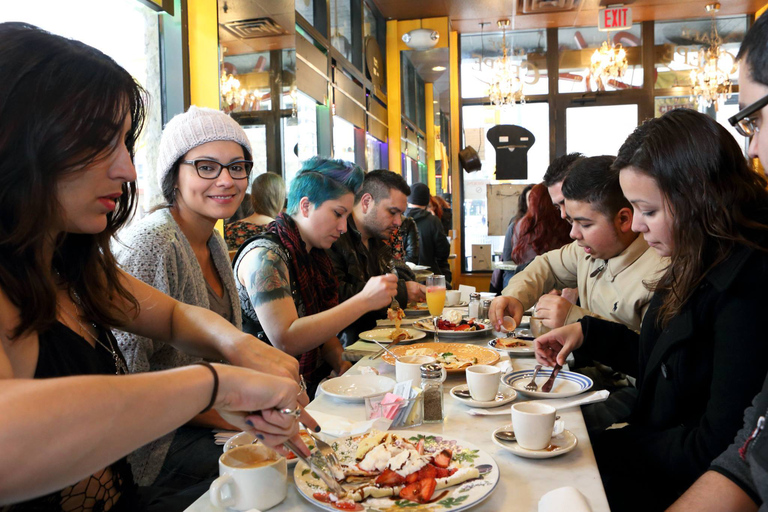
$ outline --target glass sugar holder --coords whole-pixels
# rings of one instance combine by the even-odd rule
[[[423,401],[423,423],[438,423],[443,421],[444,417],[443,391],[442,374],[442,366],[438,363],[428,363],[421,366],[421,385]]]

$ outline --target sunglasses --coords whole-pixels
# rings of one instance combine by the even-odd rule
[[[728,119],[729,123],[736,129],[738,133],[746,137],[751,137],[760,130],[757,124],[757,117],[751,117],[757,112],[768,104],[768,94],[762,98],[741,110],[736,114]]]

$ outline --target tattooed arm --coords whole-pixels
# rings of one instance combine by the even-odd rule
[[[299,318],[292,296],[288,268],[282,259],[274,251],[258,246],[243,256],[237,267],[237,277],[241,284],[246,287],[249,297],[264,330],[273,345],[291,355],[299,355],[325,343],[366,312],[379,309],[387,305],[396,291],[397,279],[395,275],[378,276],[370,280],[361,292],[333,308],[311,316]]]

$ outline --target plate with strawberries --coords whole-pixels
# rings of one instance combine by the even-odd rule
[[[490,323],[486,322],[480,322],[473,318],[463,317],[459,316],[458,318],[449,319],[441,317],[437,321],[438,333],[440,337],[447,337],[460,338],[469,337],[492,331],[492,327]],[[434,331],[433,319],[429,318],[413,322],[413,327],[421,331],[433,333]]]
[[[493,492],[499,482],[499,468],[491,456],[468,442],[448,439],[425,432],[405,431],[374,431],[366,434],[339,438],[332,444],[341,465],[341,472],[335,476],[345,490],[345,496],[334,495],[320,479],[301,461],[295,466],[294,479],[300,494],[311,503],[322,509],[332,511],[341,510],[373,512],[395,508],[415,509],[421,511],[462,511],[479,504]]]

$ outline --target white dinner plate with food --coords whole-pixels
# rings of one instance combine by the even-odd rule
[[[492,328],[490,323],[475,322],[474,319],[469,319],[465,318],[461,320],[465,323],[452,323],[452,327],[448,328],[438,328],[438,334],[440,338],[466,338],[490,332]],[[434,333],[434,326],[431,318],[414,322],[413,325],[414,328],[424,332]]]
[[[241,432],[231,437],[224,445],[223,451],[226,452],[236,447],[249,444],[254,444],[258,443],[255,437],[251,434],[247,432]],[[314,451],[316,448],[314,440],[305,431],[301,430],[299,433],[302,439],[310,451]],[[290,451],[286,457],[288,467],[293,467],[296,463],[298,459],[295,454]]]
[[[399,345],[392,348],[391,353],[398,357],[413,355],[425,355],[435,357],[437,361],[446,369],[447,373],[459,373],[464,374],[466,368],[473,365],[492,365],[499,361],[500,357],[498,352],[485,347],[464,343],[430,342],[423,342],[410,345]],[[395,359],[391,354],[385,353],[382,358],[387,363],[395,366]]]
[[[339,438],[332,445],[342,466],[365,465],[365,456],[360,462],[355,458],[359,451],[364,454],[367,446],[390,445],[404,440],[416,447],[421,442],[425,454],[440,454],[445,449],[452,453],[447,468],[452,474],[446,477],[436,477],[437,484],[428,503],[419,503],[399,496],[395,491],[399,488],[405,490],[408,486],[375,486],[365,481],[341,484],[348,489],[361,489],[361,493],[374,493],[380,497],[368,496],[357,503],[360,508],[355,508],[350,498],[331,504],[327,486],[301,461],[295,466],[294,480],[299,493],[308,501],[321,509],[336,512],[340,510],[360,510],[368,512],[376,512],[394,510],[417,510],[421,512],[456,512],[466,510],[483,502],[495,489],[499,480],[499,467],[488,453],[465,441],[448,439],[427,432],[409,431],[389,431],[385,433],[375,432],[362,435]],[[396,438],[389,437],[382,439],[379,435],[394,434]]]
[[[380,343],[390,343],[393,341],[395,334],[395,327],[389,328],[379,328],[367,331],[360,334],[360,339],[368,341],[376,341]],[[399,341],[407,341],[425,338],[426,334],[419,330],[412,328],[400,328],[409,336],[404,340]]]
[[[561,370],[555,378],[552,389],[548,393],[541,391],[542,386],[549,378],[553,370],[552,368],[542,368],[539,372],[535,381],[538,386],[538,391],[529,391],[524,388],[530,382],[534,372],[533,369],[517,371],[506,374],[502,377],[502,382],[511,387],[523,395],[535,398],[565,398],[578,395],[590,389],[593,385],[593,381],[588,376],[573,372]]]
[[[503,353],[507,353],[511,356],[535,356],[534,340],[525,340],[512,337],[500,337],[489,341],[488,346],[497,350]]]
[[[429,312],[428,307],[426,302],[422,302],[418,303],[412,303],[408,304],[404,311],[406,317],[419,317],[428,316]]]
[[[476,401],[470,397],[466,397],[469,388],[467,384],[456,386],[450,390],[451,397],[460,402],[472,407],[483,408],[492,408],[502,406],[514,401],[517,396],[517,392],[513,389],[509,388],[505,386],[501,386],[495,399],[490,401]]]
[[[393,379],[385,376],[377,375],[352,375],[338,377],[324,381],[320,386],[323,392],[332,397],[343,401],[352,402],[363,402],[367,398],[381,395],[392,391],[396,383]]]
[[[495,430],[491,436],[491,438],[496,445],[520,457],[536,459],[542,459],[556,457],[567,453],[573,450],[578,445],[578,440],[574,434],[565,428],[561,433],[552,437],[549,445],[545,448],[541,450],[530,450],[520,447],[518,443],[514,441],[501,441],[497,439],[495,434],[500,431],[513,431],[513,425],[509,424]]]

